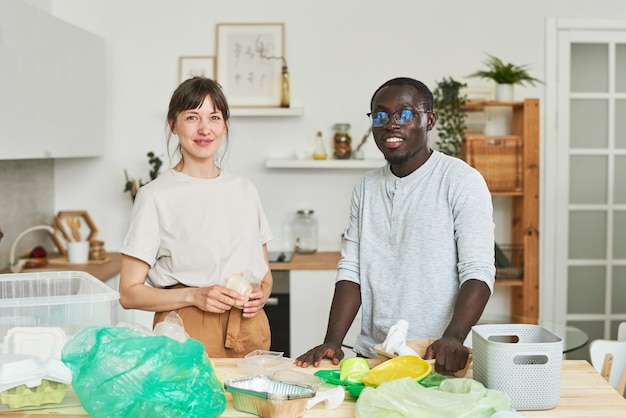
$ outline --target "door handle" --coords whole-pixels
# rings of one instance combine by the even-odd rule
[[[265,304],[267,306],[277,306],[279,305],[279,301],[278,297],[268,297]]]

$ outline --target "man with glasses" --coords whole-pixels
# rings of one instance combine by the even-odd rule
[[[392,326],[402,319],[409,322],[408,338],[438,338],[427,350],[425,359],[436,358],[436,369],[441,372],[452,373],[465,367],[469,352],[463,343],[471,328],[478,321],[492,292],[495,278],[494,255],[494,228],[491,195],[481,174],[461,160],[431,149],[428,144],[428,135],[436,123],[432,93],[422,82],[409,78],[396,78],[386,82],[375,91],[370,104],[371,111],[368,115],[376,144],[388,163],[385,167],[366,173],[354,188],[349,226],[345,234],[327,332],[324,342],[296,359],[296,365],[318,367],[322,358],[330,358],[336,365],[345,356],[340,346],[358,311],[362,307],[361,332],[353,349],[360,356],[376,358],[375,345],[383,342]]]

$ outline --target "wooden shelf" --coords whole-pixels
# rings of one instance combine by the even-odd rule
[[[523,280],[515,279],[497,279],[495,283],[496,286],[509,287],[521,287],[524,285]]]
[[[265,164],[267,168],[298,169],[374,169],[384,166],[387,162],[383,159],[374,159],[354,160],[350,159],[344,160],[333,159],[321,160],[305,159],[301,160],[295,159],[268,159]]]
[[[523,249],[523,279],[496,279],[496,286],[505,286],[511,288],[511,315],[537,319],[539,316],[539,100],[533,98],[518,102],[472,101],[466,103],[465,109],[469,111],[478,111],[487,106],[512,106],[512,124],[511,129],[512,135],[495,136],[470,135],[474,138],[520,138],[522,146],[518,152],[521,153],[521,190],[502,191],[492,192],[492,195],[512,196],[513,200],[511,218],[511,244],[521,245]],[[489,184],[488,175],[494,176],[493,172],[482,172]]]
[[[275,107],[230,107],[230,113],[232,117],[292,117],[304,115],[304,108],[300,107],[291,107],[287,108]]]
[[[524,101],[514,101],[502,102],[491,100],[475,100],[466,102],[464,108],[468,110],[479,110],[479,108],[491,106],[507,106],[516,107],[520,108],[524,106]]]

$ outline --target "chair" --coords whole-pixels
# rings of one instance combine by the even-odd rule
[[[617,340],[622,341],[626,340],[626,322],[621,322],[618,327],[618,329]]]
[[[589,349],[592,366],[623,396],[625,395],[626,383],[626,341],[606,340],[597,339],[591,342]]]

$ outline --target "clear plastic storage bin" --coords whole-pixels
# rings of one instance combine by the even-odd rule
[[[37,355],[43,362],[49,357],[60,358],[60,351],[66,339],[84,327],[94,325],[111,325],[113,309],[119,298],[119,293],[109,287],[88,273],[75,271],[5,274],[0,275],[0,352],[7,353]],[[38,341],[39,337],[45,341]]]
[[[111,325],[113,310],[119,298],[118,293],[88,273],[74,271],[32,273],[0,274],[0,357],[3,364],[0,375],[0,412],[56,406],[73,406],[81,404],[70,385],[72,372],[61,362],[62,348],[67,340],[84,327],[95,325]],[[10,362],[10,358],[27,359],[34,366],[27,370],[21,363]]]

